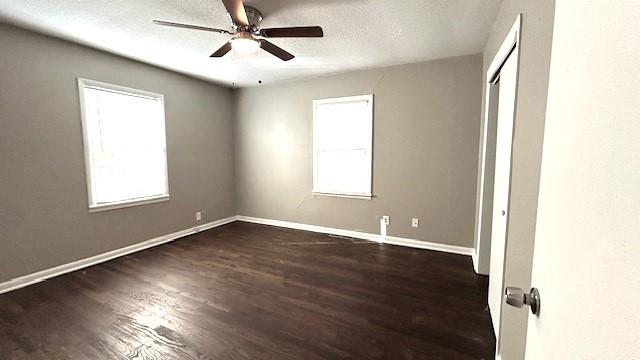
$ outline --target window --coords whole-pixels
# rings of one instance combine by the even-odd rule
[[[90,212],[169,200],[166,152],[164,102],[162,95],[79,78],[78,80],[83,129],[89,205]]]
[[[314,110],[313,129],[313,192],[318,194],[342,196],[371,199],[372,159],[373,95],[316,100],[313,103]]]

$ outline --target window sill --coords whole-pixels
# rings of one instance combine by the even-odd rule
[[[323,196],[332,197],[347,198],[365,200],[370,200],[372,199],[372,195],[353,194],[335,193],[327,193],[314,191],[311,193],[315,196]]]
[[[95,205],[89,205],[89,213],[93,213],[112,210],[130,207],[143,205],[155,203],[164,202],[169,200],[169,194],[165,195],[161,195],[157,196],[138,199],[134,200],[130,200],[105,204]]]

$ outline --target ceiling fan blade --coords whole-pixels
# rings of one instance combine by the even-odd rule
[[[221,29],[206,27],[199,26],[195,25],[185,24],[172,22],[157,20],[153,20],[153,23],[157,25],[167,26],[181,28],[196,30],[200,30],[214,32],[222,33],[231,34],[231,32]]]
[[[245,10],[244,5],[242,0],[222,0],[223,3],[227,11],[231,17],[234,23],[239,26],[249,26],[249,22]]]
[[[262,49],[279,58],[284,61],[288,61],[294,58],[294,55],[291,54],[267,40],[262,39],[260,40]]]
[[[260,29],[260,35],[264,37],[323,37],[323,29],[319,26],[309,26],[305,27],[296,27],[274,28]]]
[[[227,42],[221,47],[213,53],[210,57],[222,57],[228,53],[231,49],[231,42]]]

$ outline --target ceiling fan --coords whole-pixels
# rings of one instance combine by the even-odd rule
[[[222,0],[230,20],[232,31],[221,29],[157,20],[153,20],[154,24],[195,30],[199,30],[219,33],[233,35],[231,39],[220,48],[213,53],[210,57],[221,57],[227,54],[232,49],[236,52],[243,54],[255,53],[260,48],[279,58],[284,61],[288,61],[294,58],[294,55],[263,38],[296,37],[323,37],[323,31],[321,27],[317,26],[292,27],[276,28],[260,28],[260,24],[263,18],[262,14],[256,8],[244,5],[242,0]]]

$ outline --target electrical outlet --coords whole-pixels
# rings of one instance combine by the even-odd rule
[[[411,224],[413,228],[418,228],[419,226],[419,219],[417,218],[412,218],[412,220]]]
[[[383,216],[382,218],[387,226],[390,225],[390,216]]]
[[[202,220],[202,213],[203,212],[199,211],[195,213],[196,221],[198,221]]]

